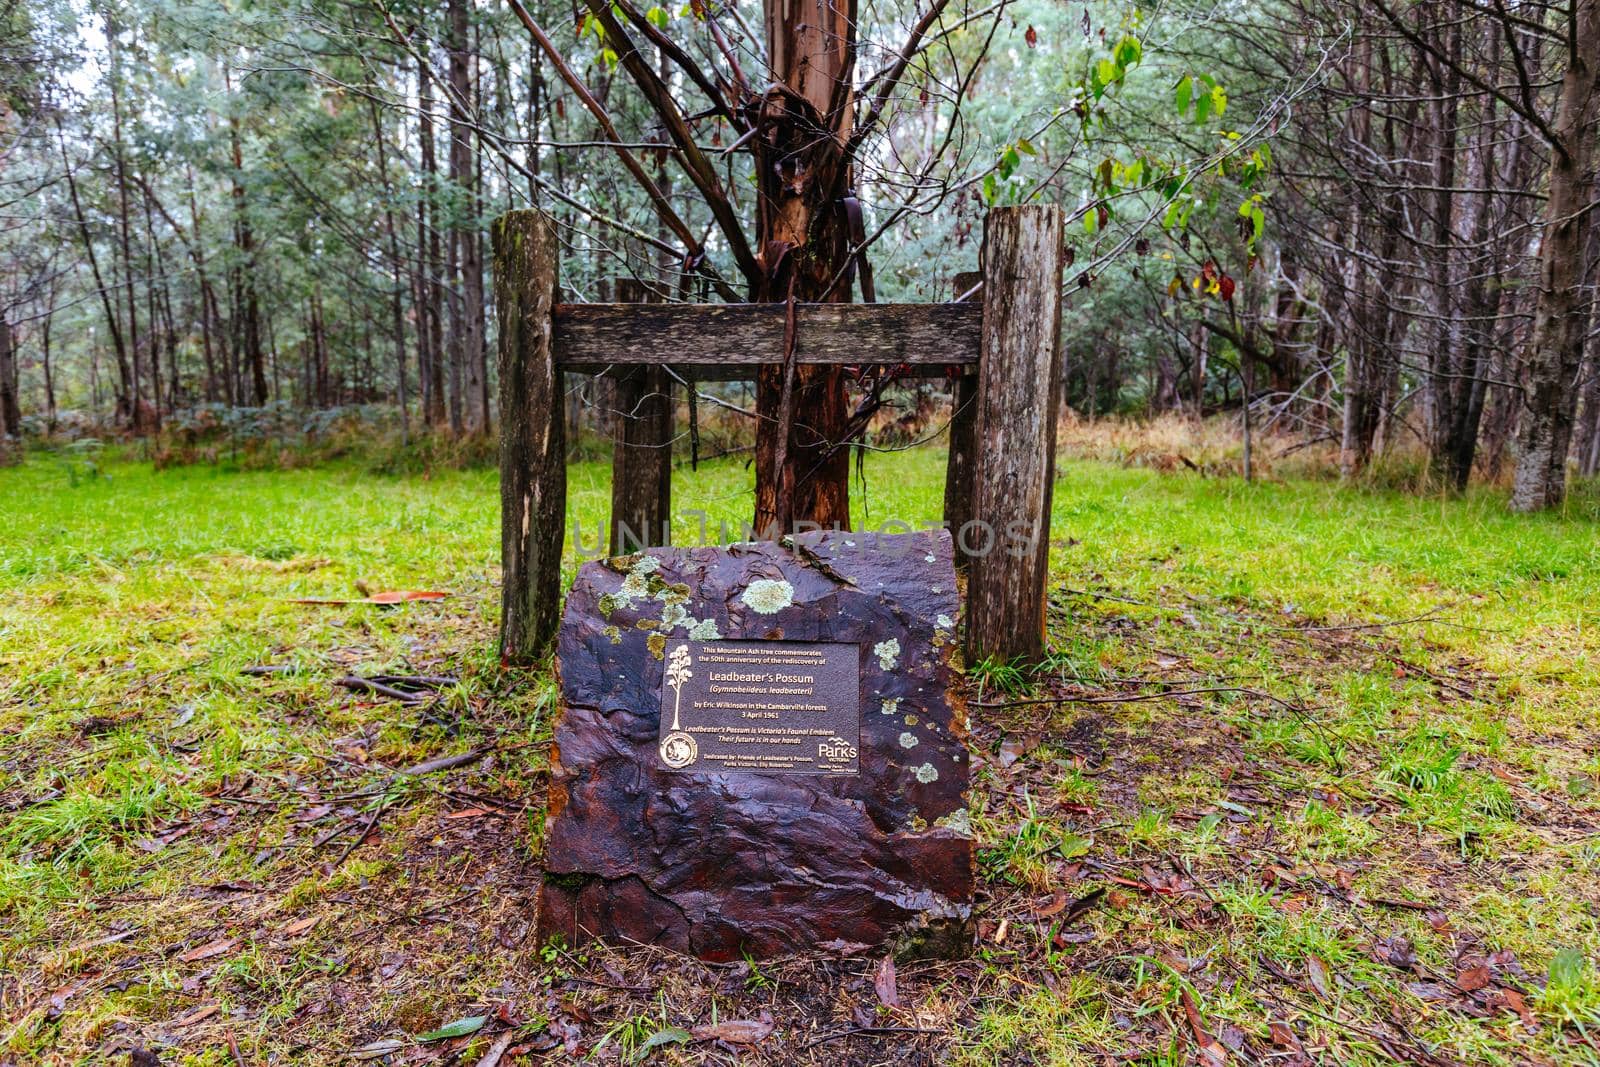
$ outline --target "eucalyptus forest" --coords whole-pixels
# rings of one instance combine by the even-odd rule
[[[1079,414],[1220,413],[1334,447],[1345,478],[1392,449],[1423,455],[1440,486],[1513,475],[1513,507],[1530,511],[1561,502],[1568,466],[1589,477],[1600,463],[1600,389],[1591,321],[1599,237],[1592,237],[1595,25],[1586,7],[1379,3],[1085,6],[1030,1],[853,5],[837,31],[848,97],[794,122],[831,126],[841,137],[831,155],[784,162],[796,132],[769,133],[775,15],[737,5],[474,4],[9,3],[6,10],[0,378],[7,435],[50,433],[64,425],[135,435],[366,405],[404,432],[481,435],[494,425],[494,329],[488,301],[487,220],[510,207],[540,205],[562,227],[564,298],[596,301],[631,279],[662,300],[786,299],[782,248],[808,249],[798,299],[951,300],[957,274],[974,267],[984,211],[993,204],[1058,201],[1072,210],[1064,398]],[[821,437],[858,439],[868,419],[833,382]]]

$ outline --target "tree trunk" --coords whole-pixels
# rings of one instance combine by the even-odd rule
[[[147,430],[147,413],[142,395],[143,355],[136,308],[127,171],[123,141],[121,97],[121,53],[118,44],[119,28],[109,16],[105,19],[105,32],[110,61],[108,76],[112,109],[113,155],[118,201],[118,229],[123,293],[125,300],[129,349],[131,360],[127,399],[129,423],[136,435]],[[114,273],[119,257],[113,256]]]
[[[1573,0],[1574,39],[1552,127],[1557,142],[1552,146],[1545,228],[1539,245],[1539,285],[1527,362],[1528,372],[1518,439],[1518,455],[1510,504],[1513,511],[1532,512],[1559,505],[1565,498],[1567,461],[1575,413],[1576,379],[1583,353],[1585,315],[1581,290],[1586,271],[1583,259],[1592,212],[1586,198],[1593,187],[1593,124],[1600,62],[1600,0]]]
[[[41,360],[46,407],[46,432],[53,435],[57,425],[57,403],[52,365],[51,333],[55,314],[57,293],[54,279],[48,283],[46,303],[40,329],[41,343]]]
[[[14,447],[11,438],[14,434],[20,439],[20,406],[17,394],[17,371],[14,334],[5,309],[0,309],[0,466],[12,462],[20,449]]]
[[[240,254],[241,265],[235,269],[233,303],[235,350],[247,363],[243,370],[250,375],[248,392],[242,387],[239,391],[255,406],[264,406],[268,400],[264,349],[261,342],[259,297],[256,282],[255,243],[253,227],[249,215],[243,180],[242,138],[237,116],[229,116],[229,132],[232,160],[231,193],[234,210],[235,242]],[[225,85],[232,86],[225,71]]]
[[[442,267],[437,204],[438,188],[433,111],[433,78],[426,52],[418,51],[418,84],[419,88],[418,131],[423,193],[418,200],[418,254],[420,262],[418,292],[419,374],[423,399],[423,419],[430,428],[438,429],[447,422],[445,379],[442,304],[440,281]],[[425,366],[421,354],[424,348],[427,354]]]
[[[483,298],[482,269],[475,223],[477,204],[476,175],[471,133],[474,59],[470,48],[468,0],[448,0],[449,61],[449,169],[454,205],[450,225],[448,274],[450,293],[451,421],[453,430],[473,434],[487,431],[487,412],[484,406]]]
[[[67,155],[65,139],[58,120],[57,127],[64,172],[77,224],[111,337],[118,370],[118,388],[116,393],[115,418],[131,420],[132,405],[131,369],[120,324],[113,302],[112,289],[107,285],[102,273],[74,174],[75,170]],[[98,408],[98,377],[97,363],[92,365],[93,394]]]
[[[1430,82],[1434,92],[1427,109],[1435,151],[1430,174],[1433,184],[1431,229],[1434,246],[1429,252],[1429,275],[1433,291],[1431,339],[1427,360],[1430,371],[1427,387],[1430,466],[1436,478],[1453,481],[1452,461],[1456,453],[1457,409],[1465,406],[1466,383],[1462,378],[1461,319],[1453,269],[1456,207],[1454,189],[1459,150],[1458,99],[1462,30],[1458,17],[1436,31],[1448,37],[1441,47],[1453,58]]]
[[[379,173],[385,201],[384,220],[386,241],[391,263],[392,290],[390,303],[392,339],[395,351],[396,373],[396,395],[400,416],[402,444],[409,440],[409,420],[407,407],[406,356],[404,321],[403,294],[405,289],[394,208],[394,196],[389,177],[381,115],[376,97],[369,100],[374,131]]]
[[[757,254],[764,275],[751,297],[757,301],[848,302],[851,298],[851,224],[845,200],[853,195],[853,174],[847,145],[852,129],[856,23],[856,0],[766,0],[766,38],[775,86],[765,95],[754,149],[758,179]],[[756,392],[757,416],[755,527],[759,536],[785,531],[798,521],[849,529],[849,463],[847,379],[842,368],[768,366],[759,371]],[[793,358],[804,360],[804,338],[800,336]]]

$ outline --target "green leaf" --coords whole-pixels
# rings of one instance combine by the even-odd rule
[[[1138,63],[1142,55],[1142,47],[1139,41],[1131,36],[1126,36],[1117,45],[1114,52],[1116,63],[1125,70]]]
[[[1007,179],[1013,174],[1020,162],[1020,157],[1014,147],[1008,147],[1001,155],[998,166],[998,173],[1001,180]]]
[[[985,203],[992,206],[995,201],[997,182],[996,176],[993,172],[985,176],[982,187],[982,192]]]
[[[1566,947],[1559,950],[1551,960],[1548,976],[1548,986],[1557,989],[1573,989],[1582,985],[1586,964],[1585,956],[1578,948]]]
[[[1105,88],[1115,82],[1119,77],[1121,73],[1118,67],[1112,60],[1102,59],[1096,64],[1095,73],[1095,80],[1097,84],[1096,95],[1102,95]]]
[[[1219,118],[1225,112],[1228,101],[1227,93],[1221,85],[1217,85],[1212,88],[1210,95],[1214,112]]]
[[[1084,214],[1084,227],[1086,234],[1091,235],[1095,234],[1098,228],[1098,211],[1092,208]]]
[[[1185,117],[1189,111],[1193,98],[1194,81],[1189,75],[1185,74],[1178,82],[1174,91],[1176,109],[1180,117]]]
[[[1021,138],[1016,141],[1015,146],[1017,150],[1027,155],[1032,156],[1037,155],[1037,149],[1028,138]]]
[[[666,10],[659,6],[653,6],[646,13],[646,19],[652,24],[661,29],[665,29],[669,23],[671,17]]]
[[[1062,858],[1069,860],[1086,855],[1090,852],[1093,844],[1092,838],[1069,832],[1063,834],[1057,849]]]
[[[687,1031],[676,1028],[666,1028],[651,1035],[639,1045],[635,1058],[641,1061],[656,1049],[672,1043],[683,1043],[692,1040],[692,1035]]]
[[[1194,120],[1196,125],[1204,125],[1211,117],[1214,101],[1213,93],[1201,93],[1196,99]]]
[[[483,1027],[488,1019],[487,1015],[465,1017],[449,1022],[437,1029],[418,1036],[418,1042],[428,1042],[460,1037],[475,1033]]]

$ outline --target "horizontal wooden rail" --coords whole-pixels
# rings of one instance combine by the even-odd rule
[[[595,304],[557,304],[553,316],[552,348],[557,365],[561,370],[594,373],[616,366],[667,364],[686,370],[698,379],[752,377],[759,365],[783,361],[786,306],[782,304]],[[799,304],[796,310],[797,361],[806,364],[863,365],[909,365],[925,374],[938,375],[951,366],[975,366],[979,360],[983,307],[981,300],[958,303],[908,304]]]

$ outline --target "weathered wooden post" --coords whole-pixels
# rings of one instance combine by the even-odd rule
[[[977,405],[978,377],[963,368],[963,372],[952,384],[952,411],[948,429],[948,454],[944,501],[944,518],[954,538],[963,526],[971,519],[977,445]],[[954,276],[954,296],[958,298],[979,284],[983,279],[982,272],[962,272]],[[957,568],[965,568],[968,560],[957,543],[953,548]],[[983,298],[981,290],[968,300],[981,302]]]
[[[530,665],[543,656],[555,633],[559,620],[566,495],[563,395],[552,346],[552,315],[556,296],[558,252],[552,222],[538,210],[519,210],[502,215],[492,226],[494,282],[499,331],[500,470],[502,518],[502,611],[500,652],[503,665]]]
[[[618,428],[612,466],[612,504],[609,536],[610,554],[616,556],[670,543],[671,451],[674,418],[670,378],[666,366],[655,364],[619,368],[616,373],[615,403]],[[640,282],[630,279],[617,282],[617,298],[620,303],[659,303],[657,295]]]
[[[1055,205],[1030,205],[995,209],[986,218],[983,256],[984,304],[977,404],[977,441],[972,516],[964,530],[955,530],[957,542],[970,557],[967,605],[966,658],[969,665],[988,657],[1037,659],[1044,652],[1050,521],[1060,366],[1061,282],[1063,266],[1063,210]]]

